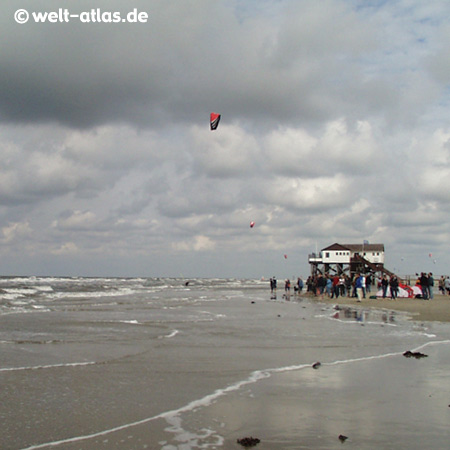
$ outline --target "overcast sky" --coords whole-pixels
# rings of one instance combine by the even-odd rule
[[[425,270],[440,274],[450,274],[450,2],[446,0],[187,0],[121,1],[91,0],[45,1],[2,1],[0,8],[0,275],[266,277],[308,276],[308,254],[336,242],[343,243],[385,243],[387,268],[402,274]],[[87,23],[74,19],[67,23],[15,23],[14,12],[19,8],[35,11],[57,11],[62,2],[72,15],[95,9],[125,14],[135,8],[148,14],[147,23]],[[223,114],[217,131],[209,130],[209,113]]]

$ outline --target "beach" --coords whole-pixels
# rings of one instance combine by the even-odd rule
[[[370,299],[368,294],[361,303],[358,303],[356,298],[343,296],[332,299],[326,296],[320,297],[311,297],[315,301],[319,301],[328,304],[341,304],[355,307],[360,306],[381,310],[393,310],[408,313],[413,320],[424,321],[431,321],[450,322],[450,296],[435,292],[433,300],[426,300],[414,298],[398,298],[394,300],[387,298],[384,299],[379,297],[375,299]]]
[[[153,279],[27,279],[0,279],[1,298],[0,303],[0,416],[2,420],[0,448],[10,450],[47,448],[70,449],[156,449],[165,450],[220,449],[244,449],[237,441],[249,437],[260,439],[255,449],[442,449],[448,446],[450,417],[450,325],[443,321],[415,320],[411,313],[367,304],[342,303],[338,311],[335,302],[295,296],[271,298],[268,283],[255,280]],[[408,350],[424,356],[419,358],[403,356]]]

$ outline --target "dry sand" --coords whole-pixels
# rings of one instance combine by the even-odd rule
[[[429,321],[450,322],[450,296],[435,293],[433,300],[427,300],[412,298],[399,298],[395,300],[379,298],[370,300],[369,295],[359,304],[355,298],[348,297],[330,298],[325,295],[322,297],[311,297],[317,301],[329,304],[348,305],[358,307],[367,307],[381,310],[382,309],[400,311],[410,313],[412,320],[425,321]]]

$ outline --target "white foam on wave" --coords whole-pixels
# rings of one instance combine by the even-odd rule
[[[0,372],[22,371],[29,370],[36,370],[53,368],[68,367],[84,366],[98,364],[98,363],[91,361],[89,362],[66,363],[60,364],[48,365],[30,366],[11,368],[0,368]]]
[[[178,334],[179,332],[179,330],[175,330],[177,329],[173,330],[170,334],[166,335],[159,336],[158,339],[167,339],[172,338]]]
[[[227,316],[223,314],[210,312],[211,311],[200,311],[201,314],[203,314],[211,316],[218,318],[226,318]]]
[[[35,289],[36,291],[45,292],[52,292],[53,290],[52,286],[46,285],[38,285],[36,286],[32,286],[32,289]]]
[[[1,290],[3,291],[0,295],[0,300],[13,301],[18,299],[22,299],[26,298],[26,297],[37,293],[37,290],[33,289],[23,288],[5,288]]]
[[[68,298],[91,298],[112,297],[125,296],[134,294],[136,291],[130,288],[121,288],[117,290],[105,291],[91,291],[82,292],[84,291],[72,292],[55,292],[47,296],[46,299],[51,300],[56,300]]]

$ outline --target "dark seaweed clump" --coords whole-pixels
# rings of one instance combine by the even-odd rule
[[[417,359],[428,357],[429,356],[420,352],[415,352],[407,351],[403,353],[403,357],[404,356],[408,358],[409,358],[413,357]]]
[[[246,438],[238,439],[237,438],[237,443],[243,446],[244,447],[251,447],[256,446],[259,442],[260,444],[260,439],[251,437],[244,437]]]

